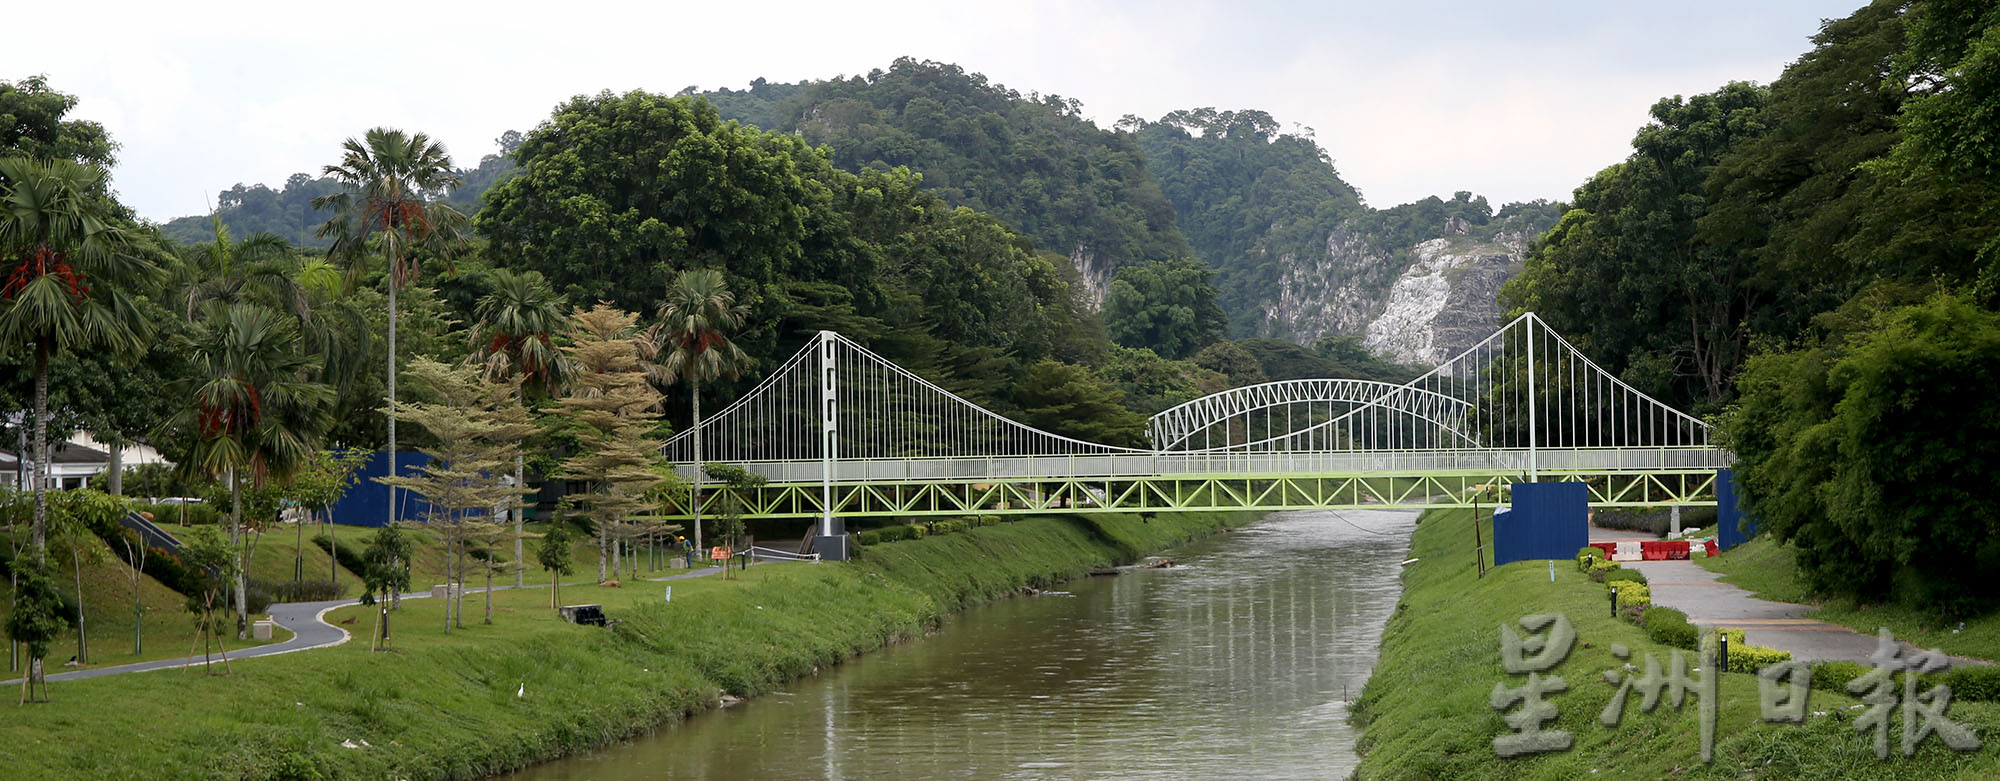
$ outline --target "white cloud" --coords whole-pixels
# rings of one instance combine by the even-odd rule
[[[759,76],[780,82],[867,72],[903,55],[956,63],[1020,90],[1076,97],[1105,126],[1128,112],[1151,118],[1184,107],[1260,108],[1287,123],[1313,127],[1347,178],[1379,206],[1467,188],[1500,200],[1563,198],[1590,173],[1623,157],[1647,106],[1663,95],[1711,90],[1729,79],[1769,80],[1805,47],[1819,17],[1844,15],[1853,1],[1795,0],[1746,8],[1718,1],[1642,7],[1583,2],[1549,5],[1084,1],[1036,0],[978,4],[773,2],[745,3],[531,3],[403,2],[379,9],[248,2],[166,3],[91,3],[89,46],[68,35],[17,35],[0,54],[0,79],[48,72],[54,87],[82,98],[77,115],[104,122],[123,146],[114,184],[139,213],[158,220],[205,210],[204,197],[239,181],[272,183],[331,162],[341,139],[380,124],[423,130],[446,142],[463,165],[478,161],[502,130],[530,128],[569,95],[609,90],[740,86]],[[43,4],[9,12],[18,29],[66,29],[80,23],[75,7]]]

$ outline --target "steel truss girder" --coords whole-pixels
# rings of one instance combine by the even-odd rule
[[[1519,473],[1463,472],[1442,474],[1305,476],[1301,475],[1183,475],[1129,478],[1050,478],[1001,481],[861,482],[832,484],[832,514],[843,517],[935,517],[1100,512],[1161,512],[1218,510],[1406,509],[1490,505],[1507,500],[1512,484],[1528,481]],[[1592,507],[1648,507],[1715,503],[1716,472],[1708,470],[1673,470],[1627,473],[1544,470],[1543,482],[1583,482],[1587,487]],[[825,511],[820,483],[768,484],[737,495],[746,517],[820,519]],[[714,487],[704,493],[704,515],[721,514],[731,488]],[[682,520],[691,516],[681,513],[662,517]]]
[[[1450,429],[1452,416],[1461,416],[1472,407],[1470,403],[1423,388],[1366,380],[1325,378],[1276,381],[1232,389],[1189,401],[1151,417],[1148,422],[1148,432],[1156,446],[1165,450],[1191,450],[1183,444],[1195,433],[1252,411],[1299,403],[1338,403],[1353,406],[1377,406],[1406,414]]]

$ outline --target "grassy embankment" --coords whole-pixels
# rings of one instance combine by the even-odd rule
[[[140,575],[139,594],[142,652],[134,655],[134,593],[131,568],[101,540],[92,539],[86,542],[89,555],[80,558],[84,619],[91,668],[187,656],[197,639],[192,616],[186,609],[186,598],[150,576]],[[49,556],[60,592],[73,601],[77,588],[76,568],[63,545],[52,545]],[[279,555],[283,557],[282,569],[288,581],[293,568],[290,540],[281,548],[266,540],[267,549],[259,549],[253,573],[266,569],[277,572]],[[74,628],[67,630],[54,641],[49,652],[47,672],[54,674],[70,670],[61,665],[78,653]],[[0,577],[0,616],[12,602],[12,590],[9,580]],[[229,652],[266,643],[262,641],[237,641],[232,633],[221,642]],[[0,666],[0,680],[18,677],[19,673]],[[325,578],[326,555],[319,553],[319,577]],[[279,628],[272,642],[288,639],[289,633]]]
[[[1566,562],[1557,562],[1553,584],[1545,561],[1516,563],[1476,577],[1469,510],[1427,512],[1414,534],[1411,556],[1421,559],[1405,569],[1405,592],[1384,634],[1380,663],[1354,707],[1354,721],[1362,726],[1360,778],[1466,779],[1489,778],[1994,778],[2000,769],[2000,703],[1952,703],[1950,717],[1975,729],[1987,746],[1966,756],[1950,751],[1933,736],[1909,759],[1894,752],[1886,763],[1875,759],[1870,736],[1854,731],[1855,699],[1825,691],[1812,691],[1809,709],[1829,715],[1809,717],[1805,725],[1761,723],[1755,676],[1727,673],[1721,680],[1713,764],[1700,763],[1697,701],[1690,699],[1677,711],[1662,703],[1652,714],[1639,712],[1639,695],[1630,695],[1620,727],[1606,728],[1596,720],[1617,689],[1601,676],[1622,663],[1609,652],[1613,642],[1627,646],[1635,663],[1652,653],[1666,667],[1672,648],[1650,642],[1640,628],[1610,616],[1604,588]],[[1578,644],[1554,672],[1568,682],[1568,690],[1551,696],[1560,716],[1544,728],[1570,731],[1575,743],[1569,751],[1509,759],[1498,758],[1490,741],[1509,730],[1487,701],[1496,684],[1521,687],[1526,677],[1503,674],[1499,654],[1499,623],[1534,613],[1566,614],[1578,632]],[[1892,753],[1900,740],[1899,725],[1891,734]]]
[[[1817,606],[1808,616],[1870,634],[1885,626],[1900,640],[1960,656],[2000,661],[2000,612],[1964,620],[1960,631],[1960,619],[1944,619],[1922,609],[1900,604],[1866,605],[1849,598],[1828,598],[1810,593],[1799,573],[1792,549],[1765,534],[1717,557],[1701,560],[1701,565],[1722,575],[1721,580],[1749,591],[1764,599]]]
[[[142,576],[138,587],[142,630],[142,653],[133,653],[134,588],[122,552],[92,538],[82,561],[82,588],[90,664],[75,669],[60,666],[78,652],[73,629],[59,637],[50,650],[50,673],[187,656],[197,637],[184,597],[150,576]],[[310,539],[325,527],[317,525],[307,527],[303,547],[295,528],[281,527],[253,540],[247,574],[254,581],[289,584],[302,566],[305,580],[326,581],[331,573],[345,599],[358,595],[360,578],[345,568],[335,565],[327,553]],[[412,566],[412,587],[421,590],[444,580],[445,558],[433,536],[426,530],[412,529],[418,551]],[[74,599],[76,580],[67,549],[58,543],[49,552],[64,597]],[[595,579],[596,548],[580,543],[572,547],[572,573],[565,582]],[[359,552],[375,528],[342,526],[335,532],[342,545]],[[237,641],[232,633],[218,641],[228,652],[261,645],[267,641]],[[547,585],[550,573],[532,564],[524,575],[528,585]],[[11,589],[5,578],[0,578],[0,616],[11,601]],[[467,576],[468,587],[483,586],[484,576],[474,571]],[[467,613],[483,609],[477,595],[468,595]],[[497,574],[492,582],[502,586],[513,584],[512,574]],[[279,627],[272,642],[287,640],[291,634]],[[184,530],[170,521],[165,527],[170,533]],[[0,679],[16,678],[18,671],[0,674]],[[642,560],[642,566],[652,575],[666,572],[648,568]]]
[[[897,639],[923,635],[959,607],[1158,550],[1234,523],[1229,516],[1164,514],[1148,522],[1132,517],[1041,518],[865,548],[863,560],[849,565],[778,564],[754,568],[728,581],[717,576],[674,582],[672,603],[662,601],[663,583],[633,582],[622,588],[565,587],[566,603],[600,603],[619,624],[607,630],[563,624],[552,615],[542,589],[498,593],[495,622],[443,634],[441,604],[411,599],[393,619],[395,651],[372,654],[361,639],[335,648],[239,662],[233,678],[162,672],[51,684],[52,705],[0,709],[0,767],[26,778],[248,777],[253,778],[474,778],[595,746],[718,703],[723,694],[753,695]],[[331,615],[365,638],[374,613],[350,607]]]

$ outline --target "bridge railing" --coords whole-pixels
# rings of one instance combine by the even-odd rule
[[[1376,475],[1388,476],[1457,473],[1528,473],[1530,450],[1521,449],[1287,452],[1166,452],[1146,454],[1019,456],[956,458],[863,459],[832,461],[831,480],[838,483],[964,481],[1087,478],[1148,478],[1182,476],[1286,476],[1290,477]],[[1734,459],[1724,450],[1708,447],[1661,447],[1657,448],[1538,448],[1532,456],[1541,471],[1561,473],[1630,473],[1713,470],[1729,466]],[[751,461],[730,463],[779,484],[819,483],[827,478],[825,461]],[[692,463],[675,465],[684,479],[695,477]]]

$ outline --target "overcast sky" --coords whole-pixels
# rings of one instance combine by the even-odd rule
[[[1257,108],[1290,126],[1312,127],[1345,178],[1378,207],[1469,189],[1494,200],[1563,199],[1591,173],[1622,158],[1648,107],[1660,97],[1709,91],[1730,80],[1770,81],[1807,47],[1821,20],[1848,15],[1861,0],[1486,2],[1199,2],[788,2],[399,2],[367,4],[116,1],[23,4],[6,12],[12,33],[0,51],[0,79],[47,73],[54,88],[82,98],[75,115],[103,122],[122,147],[113,183],[128,204],[155,221],[204,211],[212,194],[237,182],[280,184],[288,175],[333,163],[341,140],[380,124],[430,132],[467,167],[494,150],[493,139],[506,129],[529,130],[567,96],[604,90],[740,87],[757,77],[784,82],[867,72],[902,56],[953,62],[1015,89],[1075,97],[1102,127],[1129,113],[1152,119],[1186,107]]]

